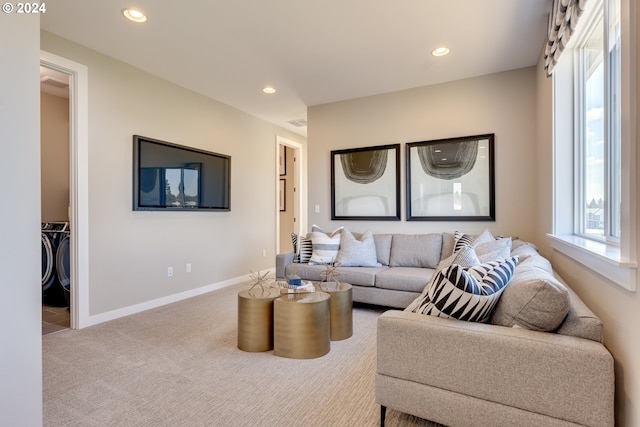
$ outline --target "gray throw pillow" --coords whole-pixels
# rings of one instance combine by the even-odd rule
[[[376,248],[373,234],[367,230],[358,240],[348,229],[343,229],[340,244],[340,248],[335,262],[342,267],[377,267],[381,265],[377,260]]]
[[[485,243],[481,243],[477,245],[473,245],[477,255],[481,262],[486,262],[499,260],[511,257],[512,241],[510,237],[509,237],[492,240]]]

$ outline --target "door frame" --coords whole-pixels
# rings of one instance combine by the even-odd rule
[[[62,72],[69,75],[69,100],[70,144],[69,148],[70,164],[69,178],[70,192],[69,220],[71,229],[70,242],[70,328],[79,329],[89,325],[89,233],[88,142],[88,67],[62,57],[41,50],[40,57],[40,65]]]
[[[275,253],[280,253],[280,212],[279,208],[280,204],[279,185],[280,181],[279,168],[279,149],[280,145],[292,148],[296,159],[294,163],[294,186],[296,190],[294,194],[294,210],[296,221],[294,225],[294,233],[300,234],[307,229],[307,208],[306,179],[302,172],[306,170],[306,154],[304,145],[276,134],[275,149],[275,187],[276,201],[275,205],[276,219],[276,226]]]

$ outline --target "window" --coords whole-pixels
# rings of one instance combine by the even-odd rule
[[[618,244],[620,235],[620,122],[620,31],[619,16],[614,13],[604,14],[603,0],[594,2],[595,6],[590,16],[585,17],[584,31],[576,35],[575,46],[572,50],[574,55],[574,72],[575,98],[574,102],[575,144],[577,164],[575,181],[576,209],[579,219],[576,224],[576,234],[592,239]],[[617,0],[608,0],[609,6],[616,11]]]
[[[630,290],[635,290],[635,208],[632,204],[635,179],[635,152],[633,146],[633,120],[625,127],[622,120],[634,112],[631,89],[623,93],[622,87],[632,88],[631,79],[635,77],[630,59],[632,41],[628,29],[623,33],[624,24],[629,26],[629,19],[623,20],[621,2],[628,8],[628,0],[593,0],[588,3],[571,39],[558,61],[553,72],[554,124],[554,185],[555,189],[553,247]]]

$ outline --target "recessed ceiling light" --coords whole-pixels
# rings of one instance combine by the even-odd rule
[[[134,22],[141,23],[148,21],[146,15],[142,12],[136,9],[122,9],[122,14],[128,19]]]
[[[438,47],[431,52],[432,55],[438,57],[447,55],[450,51],[448,48],[444,47]]]
[[[271,86],[267,86],[263,88],[262,91],[267,94],[272,94],[276,92],[276,89]]]

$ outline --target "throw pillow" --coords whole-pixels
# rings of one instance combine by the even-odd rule
[[[454,252],[458,251],[462,247],[466,245],[470,245],[476,247],[481,244],[485,243],[489,243],[495,239],[488,229],[487,229],[477,236],[465,234],[459,231],[454,232],[455,237],[455,241]]]
[[[471,267],[480,264],[480,262],[472,246],[466,245],[457,252],[454,253],[444,260],[440,262],[434,274],[429,281],[422,292],[405,310],[408,311],[415,311],[416,308],[425,304],[429,301],[428,292],[436,277],[438,272],[454,264],[460,265],[464,267]]]
[[[507,258],[511,256],[512,241],[510,237],[496,239],[489,242],[479,244],[474,246],[477,255],[481,262],[485,262],[494,261]]]
[[[312,243],[312,254],[309,263],[312,264],[329,264],[334,262],[339,252],[341,236],[341,232],[344,227],[340,227],[329,233],[324,232],[318,225],[313,225],[310,235]]]
[[[511,327],[519,327],[532,330],[550,332],[556,330],[562,323],[570,309],[570,299],[568,290],[550,273],[541,268],[530,266],[528,262],[526,266],[519,266],[513,277],[512,282],[503,294],[493,314],[492,323],[497,325]]]
[[[295,233],[291,233],[291,237],[293,246],[294,254],[294,263],[308,263],[312,255],[312,243],[311,239],[307,237],[299,236]]]
[[[377,260],[376,248],[374,238],[371,231],[366,231],[358,240],[349,230],[344,229],[341,234],[340,246],[336,260],[336,264],[345,267],[349,266],[354,267],[377,267],[381,265]]]
[[[513,257],[500,261],[494,261],[466,268],[460,265],[454,264],[438,272],[427,292],[428,298],[423,305],[416,307],[413,311],[419,313],[468,321],[481,322],[487,322],[503,291],[509,282],[519,258]]]

